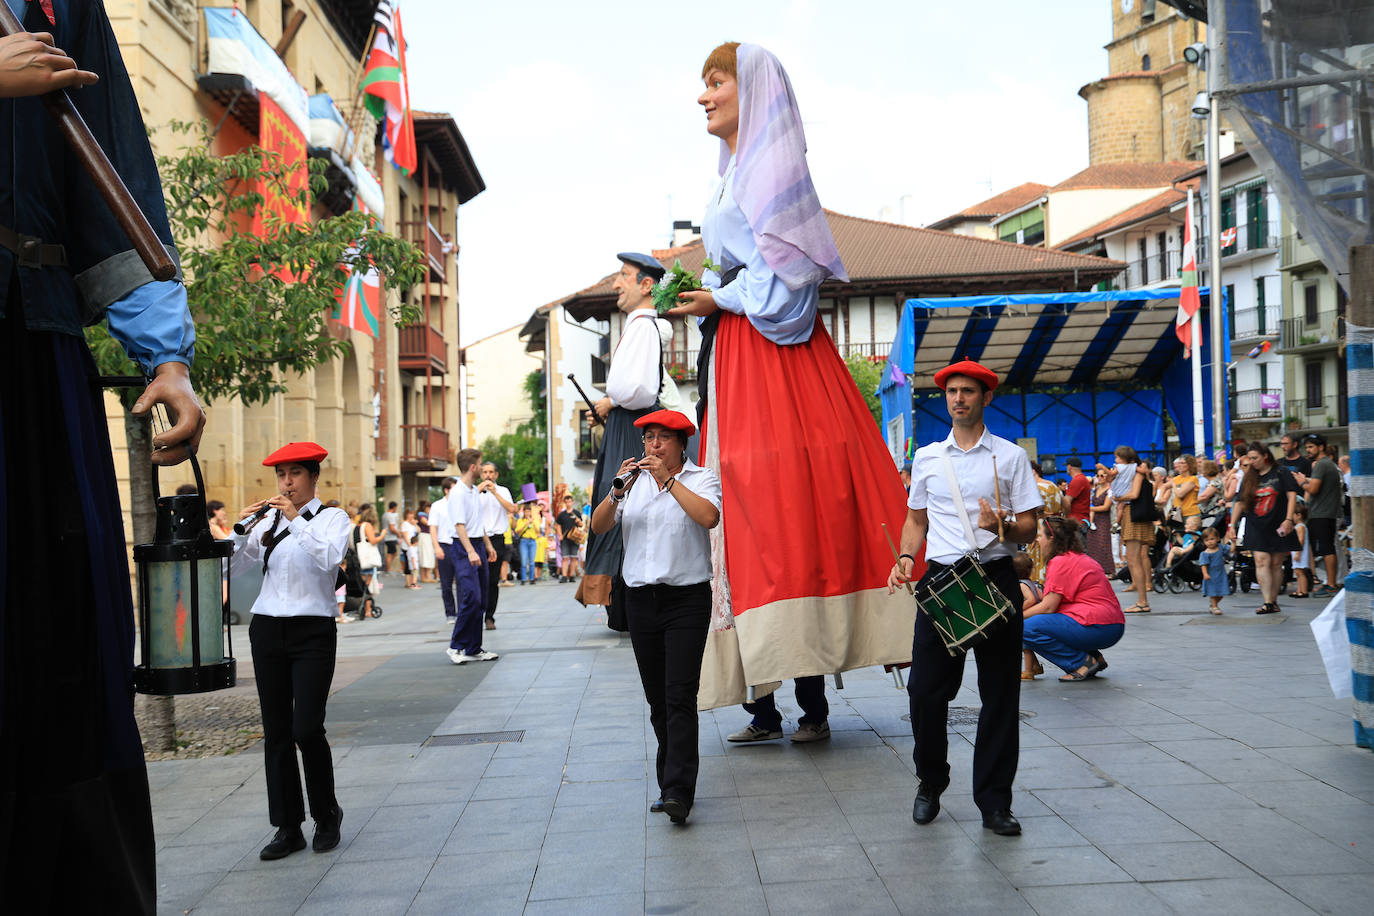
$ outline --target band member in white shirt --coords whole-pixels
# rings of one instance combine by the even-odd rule
[[[684,823],[693,804],[699,763],[697,698],[712,601],[709,530],[720,521],[721,484],[716,471],[698,466],[685,456],[688,439],[696,429],[681,413],[662,409],[639,418],[634,424],[643,430],[644,459],[628,458],[619,467],[617,477],[625,486],[615,488],[597,505],[591,520],[592,533],[603,533],[619,523],[624,545],[623,572],[629,630],[658,745],[656,771],[661,794],[649,810],[668,814],[674,823]]]
[[[505,536],[509,526],[509,514],[518,511],[509,489],[497,483],[498,471],[494,462],[487,461],[482,463],[480,470],[480,482],[477,487],[479,509],[483,522],[483,529],[479,532],[487,537],[496,557],[489,562],[487,573],[488,588],[485,607],[485,629],[495,629],[495,614],[498,602],[502,568],[509,560],[510,546],[505,543]]]
[[[984,828],[1005,836],[1019,835],[1021,828],[1011,811],[1012,788],[1019,757],[1019,704],[1022,627],[1020,586],[1011,561],[1013,552],[1036,536],[1036,516],[1043,503],[1024,449],[988,431],[982,416],[999,381],[995,373],[973,360],[963,360],[935,372],[934,384],[944,390],[953,428],[947,439],[920,447],[914,456],[907,518],[903,526],[900,555],[889,576],[889,590],[910,580],[916,552],[924,545],[928,577],[975,551],[986,574],[1017,610],[1011,620],[989,630],[987,639],[973,649],[978,668],[978,689],[982,702],[973,757],[973,798],[982,813]],[[917,613],[908,694],[915,744],[913,753],[919,784],[913,808],[913,821],[924,826],[939,814],[939,797],[949,783],[947,724],[948,705],[962,683],[965,655],[950,656],[927,613]],[[977,543],[970,544],[959,509],[962,501]],[[951,486],[951,478],[958,482],[958,499]]]
[[[315,491],[326,450],[313,442],[291,443],[268,456],[262,464],[275,468],[279,494],[244,507],[240,517],[247,519],[268,506],[271,512],[249,534],[236,535],[230,575],[256,565],[264,572],[261,590],[253,606],[249,634],[263,723],[265,768],[270,822],[278,828],[272,841],[260,851],[260,859],[278,859],[306,847],[302,828],[305,812],[296,753],[299,747],[311,817],[317,822],[312,847],[317,853],[333,849],[339,843],[342,812],[335,795],[331,753],[324,726],[326,706],[336,658],[336,581],[352,525],[343,509],[323,507]]]
[[[438,569],[442,603],[446,620],[451,623],[456,618],[457,608],[456,585],[453,563],[453,544],[454,528],[448,512],[449,500],[453,486],[457,483],[457,479],[451,476],[443,478],[441,485],[444,495],[432,504],[429,511],[429,524],[432,543]]]
[[[644,455],[635,421],[662,406],[659,400],[663,383],[662,352],[664,335],[671,335],[671,325],[656,316],[652,298],[653,286],[665,273],[663,265],[650,255],[624,251],[616,256],[623,264],[612,285],[623,320],[621,335],[610,362],[605,387],[607,394],[593,406],[606,428],[591,487],[593,506],[604,499],[622,461]],[[618,573],[622,554],[621,532],[617,525],[588,539],[583,576],[575,596],[584,605],[606,605],[609,627],[624,632],[623,584]]]

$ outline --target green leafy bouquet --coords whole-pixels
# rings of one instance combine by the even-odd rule
[[[682,304],[678,301],[680,294],[702,288],[699,276],[684,268],[679,260],[675,260],[674,265],[655,286],[652,293],[655,309],[660,316],[669,310]],[[720,274],[721,268],[707,257],[703,262],[703,271],[714,271]]]

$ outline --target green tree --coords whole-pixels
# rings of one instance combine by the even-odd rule
[[[865,402],[873,416],[875,423],[881,431],[882,425],[882,413],[881,404],[875,392],[881,380],[882,364],[873,362],[866,357],[852,356],[846,360],[846,365]]]
[[[546,387],[542,370],[535,370],[527,375],[522,384],[531,408],[531,419],[518,425],[515,432],[487,438],[480,446],[484,459],[494,463],[500,476],[515,491],[525,482],[533,482],[540,491],[548,488]]]

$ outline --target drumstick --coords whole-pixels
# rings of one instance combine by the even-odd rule
[[[997,475],[996,461],[995,454],[992,457],[992,464],[994,475],[994,481],[996,508],[998,524],[998,542],[1004,541],[1003,516],[1000,500],[1000,480]]]
[[[894,566],[899,566],[899,555],[885,523],[880,523],[894,559]],[[909,581],[905,583],[907,589],[910,594],[914,594],[913,587]]]

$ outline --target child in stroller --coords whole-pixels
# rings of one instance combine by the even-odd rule
[[[1157,594],[1167,590],[1176,594],[1188,589],[1199,589],[1203,579],[1197,556],[1204,550],[1201,536],[1201,516],[1189,516],[1181,533],[1174,527],[1168,536],[1161,556],[1154,568],[1152,587]]]
[[[339,622],[356,622],[366,617],[377,618],[382,615],[382,608],[376,604],[362,575],[361,568],[354,544],[350,544],[340,565],[335,587],[340,583],[344,591],[344,601]]]

